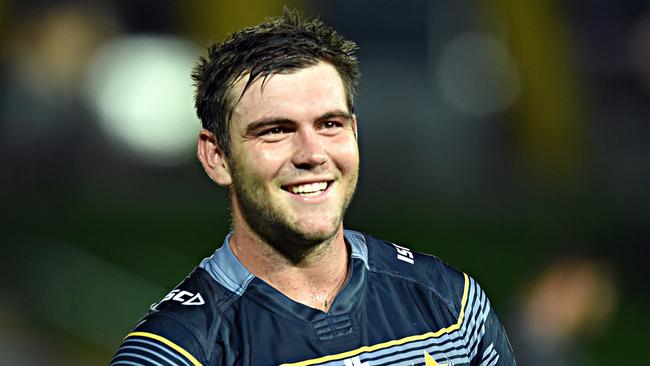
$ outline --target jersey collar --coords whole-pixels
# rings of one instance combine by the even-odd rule
[[[285,315],[292,314],[305,320],[315,320],[321,318],[325,313],[319,310],[311,308],[290,299],[266,283],[249,272],[234,254],[229,244],[232,233],[229,233],[225,238],[222,246],[210,257],[204,259],[199,266],[207,271],[213,279],[226,288],[240,296],[246,296],[262,306]],[[344,230],[344,238],[350,249],[350,261],[349,276],[346,283],[334,300],[328,314],[333,315],[346,313],[359,303],[365,283],[366,272],[368,268],[368,251],[365,238],[362,233],[351,230]]]

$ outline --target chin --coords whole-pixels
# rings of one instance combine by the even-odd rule
[[[333,215],[331,216],[315,216],[311,217],[307,216],[301,216],[293,222],[298,224],[295,226],[298,231],[302,232],[306,235],[329,237],[335,234],[341,225],[341,218],[337,215]]]
[[[278,226],[264,228],[272,230],[265,232],[257,232],[269,244],[291,261],[297,263],[301,262],[307,254],[326,243],[331,242],[336,235],[340,225],[333,228],[330,226],[326,227],[308,227],[302,226],[298,227],[291,225],[276,225]]]
[[[324,230],[303,230],[300,236],[309,241],[315,244],[319,244],[320,243],[325,242],[331,239],[336,235],[337,231],[336,229],[332,230],[333,229],[326,229],[328,230],[322,229]]]
[[[331,219],[321,219],[321,220],[312,224],[303,222],[302,225],[296,226],[293,227],[294,236],[297,240],[303,242],[303,246],[310,247],[319,245],[330,240],[336,236],[341,225],[340,220],[331,221]],[[329,221],[330,225],[323,225],[323,223]]]

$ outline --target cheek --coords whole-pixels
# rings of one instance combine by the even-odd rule
[[[275,148],[271,149],[258,149],[251,155],[251,159],[258,168],[261,174],[271,177],[276,176],[280,172],[287,161],[288,161],[286,148]]]
[[[341,170],[348,171],[354,170],[358,168],[359,162],[359,157],[358,146],[355,139],[345,139],[347,140],[333,145],[334,148],[332,152],[332,156],[334,156]]]

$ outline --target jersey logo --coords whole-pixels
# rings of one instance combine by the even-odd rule
[[[425,366],[453,366],[452,363],[449,362],[441,363],[436,362],[434,358],[425,351],[424,352]]]
[[[370,366],[370,363],[368,362],[361,363],[360,357],[356,356],[358,357],[355,357],[347,359],[344,360],[344,365],[347,366]]]
[[[160,303],[170,300],[179,302],[183,305],[201,305],[206,304],[200,293],[193,294],[187,291],[182,290],[178,289],[173,290],[160,301]]]
[[[414,263],[414,258],[413,254],[410,250],[410,249],[397,245],[398,244],[393,244],[396,249],[397,253],[397,259],[412,264]]]

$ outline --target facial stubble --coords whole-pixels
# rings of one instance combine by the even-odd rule
[[[232,176],[231,194],[235,195],[235,199],[243,218],[251,229],[260,239],[293,263],[298,264],[315,251],[328,245],[333,240],[341,226],[344,215],[356,189],[358,178],[358,165],[345,179],[339,174],[335,184],[344,184],[344,197],[338,214],[333,217],[328,232],[309,232],[301,229],[299,218],[293,217],[282,207],[273,201],[262,177],[240,165],[236,159],[229,159]]]

